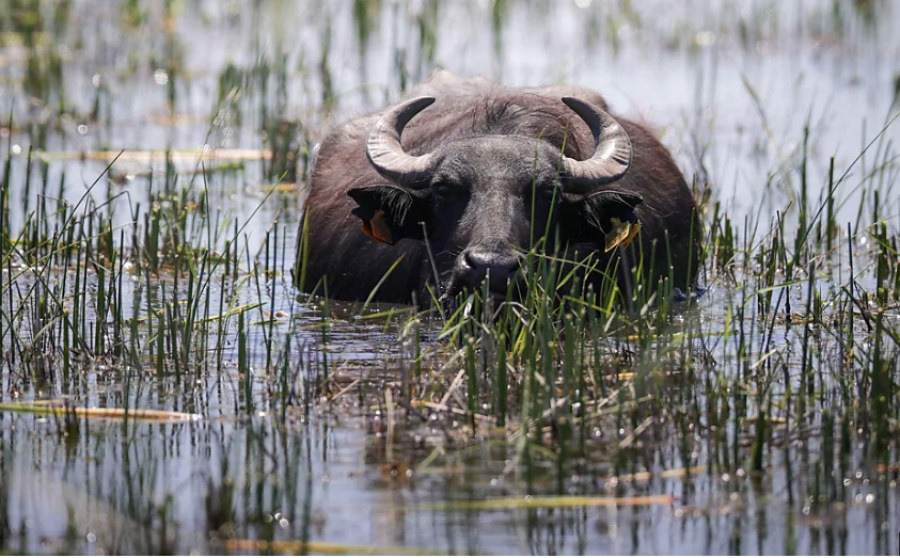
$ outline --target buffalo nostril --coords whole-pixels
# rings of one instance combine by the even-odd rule
[[[476,255],[476,253],[468,251],[463,252],[463,260],[465,265],[471,270],[477,272],[482,269],[487,269],[480,255]]]
[[[501,258],[503,259],[494,259],[489,265],[487,271],[493,277],[495,276],[499,278],[501,277],[504,279],[513,273],[517,269],[518,263],[516,259]]]
[[[489,276],[491,290],[505,292],[507,280],[517,271],[519,265],[517,257],[513,254],[508,254],[485,251],[467,250],[462,254],[462,263],[467,269],[469,286],[476,286]]]
[[[506,257],[497,262],[495,266],[497,269],[505,272],[505,274],[510,275],[518,270],[519,264],[519,259],[515,256],[509,256],[511,257]]]

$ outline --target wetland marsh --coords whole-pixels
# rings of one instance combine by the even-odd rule
[[[128,553],[867,554],[897,554],[900,406],[900,122],[900,6],[885,0],[776,1],[422,0],[165,0],[0,0],[0,551],[30,553]],[[700,296],[623,299],[617,291],[557,300],[555,266],[547,259],[523,302],[494,319],[475,297],[452,316],[411,308],[343,303],[297,291],[292,281],[305,181],[315,146],[333,124],[398,101],[405,90],[440,68],[520,86],[566,81],[602,92],[616,113],[648,123],[668,146],[702,206],[705,227]]]

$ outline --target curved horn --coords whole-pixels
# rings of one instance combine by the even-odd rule
[[[582,118],[589,127],[595,142],[595,151],[591,157],[583,161],[563,157],[564,172],[569,177],[586,185],[599,185],[613,182],[621,178],[630,167],[633,153],[631,142],[625,130],[614,118],[604,111],[588,103],[572,97],[563,97],[562,101]]]
[[[433,158],[430,153],[422,156],[411,156],[404,151],[401,144],[401,136],[404,128],[412,118],[435,101],[435,97],[423,96],[406,101],[383,115],[369,131],[366,141],[366,154],[370,163],[380,175],[398,184],[408,186],[420,181],[429,173],[433,165]]]

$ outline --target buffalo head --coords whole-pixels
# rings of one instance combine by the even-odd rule
[[[500,297],[507,292],[507,283],[517,274],[521,254],[543,238],[554,235],[553,241],[568,245],[593,244],[610,232],[610,222],[637,222],[633,209],[643,200],[639,194],[616,188],[614,183],[628,171],[632,158],[632,143],[622,126],[605,111],[575,98],[566,97],[561,100],[587,124],[594,138],[593,155],[583,161],[565,156],[561,148],[538,138],[513,135],[486,135],[448,140],[432,151],[419,155],[408,154],[401,145],[402,132],[410,120],[436,100],[432,97],[420,97],[405,102],[383,115],[367,134],[366,149],[368,160],[385,182],[348,191],[359,206],[353,212],[362,219],[365,232],[378,241],[392,244],[404,238],[428,242],[444,296],[451,296],[464,289],[475,288],[487,279],[492,294]]]

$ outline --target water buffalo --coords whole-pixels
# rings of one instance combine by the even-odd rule
[[[587,88],[564,85],[512,89],[483,79],[462,79],[442,71],[415,88],[409,99],[380,113],[353,119],[331,131],[321,144],[309,182],[305,207],[308,233],[305,246],[298,247],[297,279],[308,292],[318,285],[331,299],[366,300],[377,287],[373,300],[398,303],[430,301],[427,286],[446,297],[481,284],[487,277],[491,291],[499,296],[507,292],[508,281],[522,275],[520,256],[549,232],[541,246],[566,250],[569,256],[595,254],[602,270],[611,258],[626,253],[625,246],[641,230],[627,251],[630,268],[642,253],[644,270],[653,269],[651,279],[669,276],[682,291],[694,284],[699,252],[700,225],[693,196],[667,150],[643,125],[610,115],[603,97]]]

